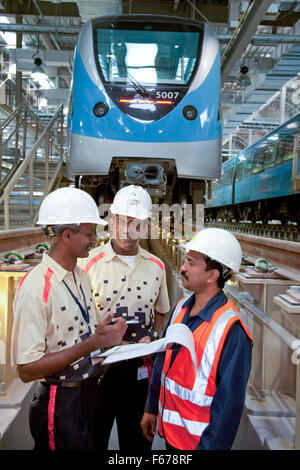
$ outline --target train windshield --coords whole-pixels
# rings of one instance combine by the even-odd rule
[[[181,31],[146,29],[142,30],[130,29],[108,29],[96,26],[95,35],[96,58],[106,84],[120,84],[131,83],[147,85],[187,85],[197,65],[202,38],[202,30]]]

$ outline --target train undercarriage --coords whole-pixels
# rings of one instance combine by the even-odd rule
[[[149,159],[133,158],[113,158],[109,173],[107,176],[95,175],[75,176],[75,186],[80,188],[92,195],[98,205],[105,203],[111,203],[117,191],[124,186],[132,184],[143,186],[149,193],[152,198],[153,203],[161,204],[164,203],[171,205],[176,203],[181,205],[186,204],[191,204],[195,212],[195,204],[204,204],[204,195],[206,191],[206,181],[187,178],[179,178],[176,169],[176,164],[174,160]]]
[[[300,194],[296,194],[292,196],[275,198],[249,202],[241,204],[220,206],[221,207],[211,207],[205,208],[205,221],[220,221],[229,222],[233,221],[238,222],[245,221],[249,221],[253,223],[260,222],[266,224],[275,220],[280,221],[282,225],[284,225],[290,222],[295,223],[300,226]]]

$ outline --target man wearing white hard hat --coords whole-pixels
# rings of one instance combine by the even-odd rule
[[[165,268],[162,261],[139,245],[140,240],[148,230],[148,221],[151,216],[152,206],[151,198],[147,191],[139,186],[130,185],[118,191],[110,208],[112,216],[110,222],[112,233],[111,239],[106,245],[92,250],[89,257],[85,262],[85,272],[91,277],[95,301],[104,319],[111,311],[115,312],[116,318],[120,316],[133,323],[129,325],[122,343],[149,342],[153,339],[157,339],[164,323],[164,315],[170,308],[166,282]],[[139,358],[111,365],[105,373],[100,385],[100,393],[101,405],[99,417],[102,424],[98,442],[100,449],[107,450],[111,429],[116,418],[120,450],[128,452],[137,450],[141,453],[150,450],[151,444],[142,434],[140,423],[148,390],[151,367],[151,359],[145,360]]]
[[[151,441],[156,433],[156,427],[158,423],[158,433],[165,438],[167,449],[186,450],[221,450],[230,449],[239,425],[243,410],[247,383],[251,367],[252,341],[250,333],[242,321],[235,307],[226,297],[222,289],[225,283],[230,277],[230,271],[239,272],[242,255],[240,244],[232,234],[222,229],[210,228],[201,230],[185,247],[187,252],[185,262],[181,268],[181,276],[183,287],[194,293],[180,300],[172,313],[168,326],[173,323],[185,323],[193,333],[196,353],[197,370],[195,371],[189,351],[183,347],[157,354],[155,361],[144,414],[141,424],[145,437]]]
[[[101,366],[93,364],[90,353],[102,348],[119,344],[126,331],[126,321],[117,318],[114,325],[108,325],[114,315],[100,321],[92,295],[90,279],[77,265],[77,258],[87,257],[91,248],[96,244],[95,228],[97,224],[107,224],[104,220],[100,219],[97,207],[91,196],[79,189],[65,187],[54,191],[45,198],[40,207],[38,223],[50,239],[51,245],[50,252],[44,254],[41,262],[28,272],[19,284],[14,301],[14,320],[12,336],[12,360],[23,382],[39,381],[30,408],[30,428],[35,444],[35,450],[80,450],[95,449],[95,427],[100,424],[95,420],[98,389],[97,383],[100,377]]]

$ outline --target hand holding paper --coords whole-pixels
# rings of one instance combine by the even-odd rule
[[[166,335],[164,338],[148,343],[139,343],[113,347],[103,353],[97,355],[96,357],[105,357],[105,360],[101,364],[104,365],[144,356],[171,349],[174,344],[179,344],[187,348],[190,352],[195,370],[196,370],[196,358],[194,340],[191,330],[184,324],[180,323],[181,324],[172,324],[167,328]]]

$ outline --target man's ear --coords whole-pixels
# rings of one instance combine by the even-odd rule
[[[215,269],[210,269],[209,272],[208,280],[210,283],[217,282],[218,278],[219,278],[220,274],[219,270]]]
[[[143,221],[141,225],[141,232],[140,232],[142,240],[144,238],[146,238],[147,240],[148,236],[150,227],[150,223],[149,220],[145,220],[147,221]],[[146,237],[144,236],[147,235]]]
[[[116,219],[117,221],[115,214],[114,216],[110,216],[108,220],[108,225],[109,233],[111,238],[116,238]]]
[[[69,244],[71,242],[73,231],[67,228],[66,229],[65,228],[61,234],[62,240],[65,242],[63,243]]]
[[[111,231],[114,223],[114,222],[112,218],[111,217],[108,219],[108,224]]]

